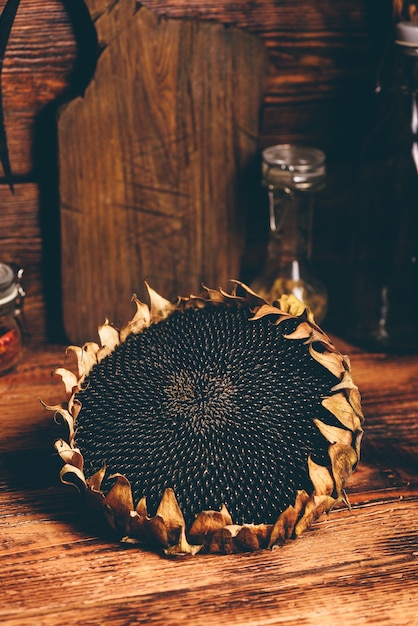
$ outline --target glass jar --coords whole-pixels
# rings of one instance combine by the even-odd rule
[[[418,100],[418,23],[398,23],[391,53],[387,56],[377,83],[375,122],[363,145],[357,168],[357,195],[353,208],[354,220],[354,234],[352,266],[351,308],[348,332],[349,339],[369,349],[386,352],[418,352]]]
[[[262,154],[262,182],[267,191],[269,211],[269,236],[267,258],[263,272],[252,282],[252,288],[270,303],[285,294],[293,294],[310,308],[317,322],[321,322],[325,316],[327,307],[327,295],[325,287],[316,277],[311,267],[313,214],[315,193],[324,187],[326,171],[324,152],[315,148],[285,144],[279,144],[265,149]]]
[[[23,296],[18,279],[13,270],[9,265],[0,262],[0,375],[5,374],[15,367],[19,360],[21,352],[22,343],[21,332],[16,316],[20,309],[20,302]]]

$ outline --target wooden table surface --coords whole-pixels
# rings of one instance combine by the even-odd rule
[[[57,477],[60,464],[54,453],[53,442],[57,434],[52,415],[39,403],[39,397],[51,404],[62,400],[62,386],[57,377],[51,377],[52,370],[64,362],[63,346],[27,349],[24,360],[15,372],[0,378],[0,555],[0,624],[14,625],[145,624],[260,625],[275,624],[302,625],[369,624],[418,625],[418,357],[366,354],[335,340],[338,349],[351,355],[354,378],[361,390],[366,421],[361,464],[346,486],[353,509],[340,508],[318,522],[304,535],[280,548],[238,555],[169,558],[134,547],[112,542],[108,535],[101,535],[71,487],[62,487]]]

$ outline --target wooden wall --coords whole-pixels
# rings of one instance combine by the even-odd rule
[[[315,226],[315,260],[331,294],[329,325],[333,325],[345,303],[344,279],[349,251],[350,207],[355,200],[351,195],[351,163],[370,118],[374,68],[390,21],[391,4],[390,0],[220,0],[146,0],[137,4],[172,18],[209,19],[235,25],[261,37],[270,53],[259,150],[268,145],[287,142],[304,143],[324,149],[327,153],[329,177],[326,193],[318,200]],[[2,74],[3,105],[15,190],[13,195],[0,172],[0,260],[22,265],[25,269],[27,294],[26,309],[29,328],[33,342],[63,340],[61,329],[60,259],[55,118],[57,107],[84,89],[93,73],[99,43],[95,39],[95,29],[82,0],[25,0],[19,7],[6,52]],[[255,198],[254,209],[248,217],[247,249],[243,262],[243,278],[249,278],[257,271],[263,259],[266,231],[265,213]],[[0,0],[1,9],[6,0]]]

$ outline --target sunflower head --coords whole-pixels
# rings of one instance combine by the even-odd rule
[[[270,304],[241,283],[235,282],[231,293],[205,288],[202,294],[168,302],[148,286],[149,305],[134,298],[137,314],[119,331],[107,321],[99,329],[100,342],[68,347],[77,354],[78,370],[76,374],[62,367],[57,370],[67,389],[68,401],[49,408],[62,416],[68,427],[68,440],[59,439],[55,444],[62,461],[61,480],[82,486],[90,501],[95,502],[123,540],[161,548],[168,554],[208,552],[234,552],[278,545],[306,530],[317,517],[345,498],[344,484],[359,460],[363,418],[358,390],[353,382],[348,358],[340,354],[323,331],[315,323],[311,312],[291,295]]]

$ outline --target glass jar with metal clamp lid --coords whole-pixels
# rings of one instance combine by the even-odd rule
[[[17,365],[21,354],[22,342],[21,330],[17,318],[21,310],[25,293],[20,284],[20,280],[24,270],[20,270],[16,273],[11,266],[0,262],[0,375],[7,373]]]
[[[324,187],[326,171],[324,152],[315,148],[285,144],[279,144],[265,149],[262,154],[262,182],[267,191],[269,210],[269,237],[266,263],[262,272],[253,282],[252,288],[268,301],[272,302],[285,294],[293,294],[310,308],[317,322],[321,322],[325,316],[327,307],[327,295],[325,287],[315,275],[311,266],[312,244],[312,225],[315,193]]]

